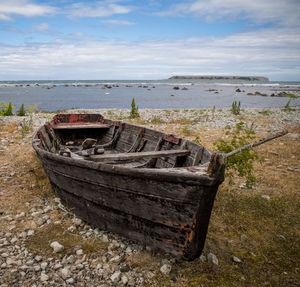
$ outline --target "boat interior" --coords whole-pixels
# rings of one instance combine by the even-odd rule
[[[62,156],[105,163],[130,167],[149,168],[168,168],[198,166],[209,162],[211,152],[202,146],[191,141],[143,127],[121,122],[105,119],[100,115],[89,114],[79,115],[57,115],[50,123],[46,123],[37,133],[37,137],[41,142],[40,147],[45,150]]]

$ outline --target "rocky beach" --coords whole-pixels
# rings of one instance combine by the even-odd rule
[[[125,109],[71,110],[72,113],[100,113],[107,118],[123,120],[200,142],[206,147],[215,150],[214,142],[220,138],[227,139],[226,129],[233,128],[241,121],[254,127],[256,139],[261,138],[282,129],[287,129],[289,134],[257,148],[257,152],[264,161],[254,163],[256,182],[252,188],[246,188],[244,179],[236,177],[233,185],[226,180],[219,189],[213,210],[204,251],[200,258],[192,262],[188,262],[147,246],[140,245],[114,234],[90,226],[64,207],[52,189],[31,146],[31,139],[35,130],[41,125],[52,118],[55,113],[34,113],[30,116],[20,117],[14,116],[0,117],[0,287],[21,286],[201,286],[298,286],[300,277],[299,250],[299,227],[300,129],[300,107],[289,107],[288,108],[242,109],[239,115],[234,115],[230,109],[139,109],[140,118],[130,119],[130,111]]]

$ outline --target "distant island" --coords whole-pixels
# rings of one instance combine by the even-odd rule
[[[254,76],[216,76],[210,75],[206,76],[198,75],[185,75],[181,76],[177,75],[179,76],[173,76],[168,79],[173,80],[221,80],[230,81],[234,80],[241,81],[252,81],[250,82],[256,81],[263,82],[267,82],[270,80],[266,77]]]

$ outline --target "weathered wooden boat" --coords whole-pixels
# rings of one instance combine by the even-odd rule
[[[122,122],[105,119],[100,114],[59,114],[54,117],[52,121],[45,124],[35,133],[32,143],[50,181],[53,188],[61,199],[63,204],[88,223],[102,229],[118,233],[130,239],[161,249],[189,260],[193,260],[201,254],[204,244],[214,200],[217,191],[224,178],[226,156],[220,152],[214,154],[203,146],[190,141],[150,129]]]

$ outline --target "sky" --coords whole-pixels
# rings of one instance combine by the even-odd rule
[[[300,81],[300,0],[190,0],[184,1],[176,0],[150,1],[110,0],[95,1],[51,0],[0,0],[0,80],[55,80],[164,79],[176,75],[220,75],[265,76],[274,81]]]

